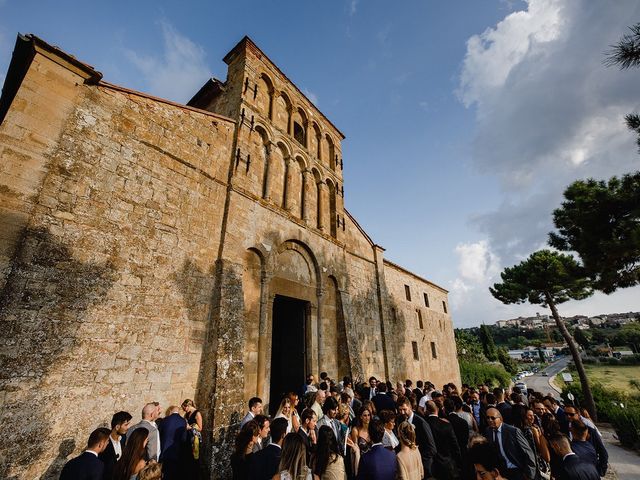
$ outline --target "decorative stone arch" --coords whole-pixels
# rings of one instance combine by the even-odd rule
[[[271,251],[266,258],[265,268],[266,272],[264,285],[266,293],[264,331],[260,330],[262,339],[258,356],[262,370],[258,375],[261,380],[260,397],[271,400],[272,382],[277,371],[272,372],[272,366],[277,350],[275,337],[281,329],[282,319],[275,306],[278,301],[293,302],[303,310],[304,345],[301,345],[305,374],[311,372],[317,373],[325,354],[320,323],[323,313],[323,282],[321,267],[315,254],[307,244],[297,239],[287,239]],[[299,352],[289,352],[295,357]],[[280,329],[276,325],[277,321]]]
[[[273,119],[273,108],[274,94],[275,90],[273,81],[269,75],[263,71],[259,75],[255,102],[258,109],[262,115],[270,119]]]
[[[337,237],[337,187],[335,183],[331,178],[327,178],[325,181],[328,191],[328,213],[329,231],[331,236],[335,238]]]
[[[302,107],[296,107],[293,112],[292,117],[291,124],[292,122],[290,135],[293,137],[298,144],[306,148],[307,144],[307,134],[308,118],[307,114]]]
[[[312,121],[309,130],[309,150],[311,154],[315,156],[318,160],[322,160],[322,132],[316,121]]]
[[[287,134],[291,134],[291,119],[293,108],[293,103],[291,100],[291,96],[285,91],[280,91],[275,95],[274,104],[273,122],[276,127]]]
[[[254,129],[255,131],[262,130],[261,135],[266,136],[266,142],[264,143],[271,142],[272,142],[274,138],[274,134],[273,130],[271,126],[259,120],[255,121]]]
[[[335,171],[336,167],[336,152],[335,143],[332,137],[328,133],[324,135],[327,144],[327,148],[328,164],[331,170]]]

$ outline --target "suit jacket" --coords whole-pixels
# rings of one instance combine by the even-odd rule
[[[158,453],[160,449],[158,429],[153,424],[146,420],[142,420],[137,424],[130,428],[127,432],[126,438],[129,439],[132,432],[141,427],[145,428],[149,431],[148,438],[148,442],[146,448],[146,454],[147,460],[154,460],[158,461]]]
[[[437,447],[437,453],[434,461],[433,474],[436,478],[443,479],[451,479],[456,478],[461,464],[461,457],[458,443],[452,425],[436,416],[429,415],[426,420],[430,427]]]
[[[430,427],[425,420],[425,419],[414,413],[413,416],[412,423],[415,427],[416,439],[416,443],[418,446],[422,460],[425,478],[431,476],[434,458],[437,454],[437,450],[433,435]]]
[[[398,469],[397,458],[395,453],[385,448],[380,444],[378,444],[362,455],[358,468],[357,480],[395,480]]]
[[[241,421],[240,424],[240,428],[241,428],[247,423],[255,418],[255,416],[250,412],[249,411]]]
[[[583,461],[592,464],[598,469],[598,456],[596,451],[593,445],[588,441],[578,441],[574,439],[571,443],[571,448],[576,455]]]
[[[104,451],[99,454],[98,457],[104,464],[104,480],[111,480],[113,472],[115,465],[119,458],[116,457],[116,452],[110,439]],[[121,451],[124,451],[124,437],[121,437],[120,443]]]
[[[378,414],[383,410],[387,410],[396,411],[396,405],[392,398],[386,393],[378,393],[371,399],[375,407]]]
[[[278,468],[281,456],[281,449],[278,445],[270,444],[258,452],[253,454],[249,466],[249,475],[248,480],[270,480],[278,472]]]
[[[315,452],[316,445],[312,443],[310,438],[304,431],[301,426],[298,430],[297,434],[301,436],[305,445],[306,449],[307,465],[310,465],[310,461],[312,453],[316,453]],[[317,427],[316,429],[316,439],[317,437]]]
[[[459,447],[461,455],[466,454],[469,437],[469,428],[468,424],[465,420],[455,413],[450,413],[447,417],[454,431]]]
[[[502,446],[505,454],[511,463],[515,465],[523,473],[527,475],[531,479],[535,478],[536,468],[536,461],[534,453],[524,435],[519,429],[503,422],[501,429]],[[485,432],[485,436],[488,440],[497,450],[501,454],[499,445],[494,442],[494,430],[488,427]]]
[[[329,426],[334,432],[335,435],[337,431],[336,439],[338,446],[340,452],[344,455],[344,447],[346,438],[346,434],[343,430],[339,421],[335,419],[330,419],[325,415],[321,420],[317,422],[317,427],[318,431],[321,426]]]
[[[600,480],[600,476],[596,468],[592,464],[582,461],[576,454],[568,454],[561,463],[561,470],[558,474],[558,480]]]
[[[593,446],[596,452],[598,459],[597,469],[600,476],[604,477],[608,469],[608,453],[603,443],[601,435],[597,432],[594,428],[588,427],[589,435],[589,441]]]
[[[368,386],[363,389],[363,393],[362,397],[363,401],[372,399],[375,395],[377,391],[377,389],[374,389],[373,396],[371,392],[371,387]]]
[[[85,451],[79,456],[72,459],[64,466],[60,476],[60,480],[103,480],[104,472],[104,464],[97,456],[92,453]]]
[[[161,454],[159,462],[176,462],[180,459],[183,448],[186,442],[186,428],[187,426],[186,419],[177,413],[173,413],[164,419],[158,428],[160,435]]]

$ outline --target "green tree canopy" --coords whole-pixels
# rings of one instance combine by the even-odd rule
[[[596,408],[583,364],[575,342],[558,312],[556,305],[571,299],[579,300],[590,296],[593,292],[589,280],[585,275],[584,269],[572,256],[549,250],[540,250],[530,255],[528,259],[515,266],[506,268],[501,274],[502,283],[496,283],[490,290],[491,294],[497,299],[506,304],[510,304],[528,302],[534,304],[540,304],[549,307],[555,322],[570,350],[580,379],[585,398],[585,403],[593,418],[596,419]]]
[[[621,178],[613,177],[608,182],[591,179],[576,181],[567,188],[564,193],[565,200],[560,208],[556,209],[553,214],[554,223],[558,232],[549,234],[549,243],[560,250],[576,252],[581,258],[586,274],[592,281],[595,288],[607,293],[640,283],[640,172],[625,175]]]
[[[623,36],[617,44],[612,46],[606,57],[605,62],[606,66],[619,66],[621,70],[640,66],[640,22],[630,27],[630,33]],[[636,113],[625,115],[625,119],[628,127],[637,134],[637,143],[640,149],[640,116]]]
[[[585,275],[584,270],[575,260],[572,256],[544,249],[533,253],[528,259],[513,267],[508,267],[501,273],[502,283],[494,284],[490,291],[495,298],[506,304],[517,304],[526,302],[548,306],[550,300],[557,305],[572,299],[578,300],[586,298],[593,293],[589,280]]]
[[[482,345],[483,351],[486,358],[490,361],[494,361],[498,360],[498,355],[497,348],[490,330],[487,325],[482,324],[479,330],[478,336]]]

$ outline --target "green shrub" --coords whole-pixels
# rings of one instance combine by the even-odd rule
[[[477,385],[482,383],[493,386],[500,386],[507,387],[510,383],[511,379],[509,374],[502,365],[490,363],[471,362],[460,358],[459,362],[462,380],[463,383],[470,385]]]

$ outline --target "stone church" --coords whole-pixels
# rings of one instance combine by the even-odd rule
[[[212,476],[223,476],[231,443],[249,397],[260,396],[266,404],[277,402],[284,391],[300,389],[306,374],[327,371],[333,377],[429,380],[438,385],[461,382],[446,290],[384,258],[384,249],[374,242],[346,209],[342,147],[343,134],[247,36],[223,58],[229,69],[226,81],[210,78],[185,106],[106,82],[95,68],[32,35],[18,36],[0,100],[0,371],[0,478],[53,478],[67,459],[81,451],[91,430],[108,422],[115,411],[128,410],[138,422],[143,403],[157,400],[164,408],[193,397],[204,416],[208,467],[215,466]]]

